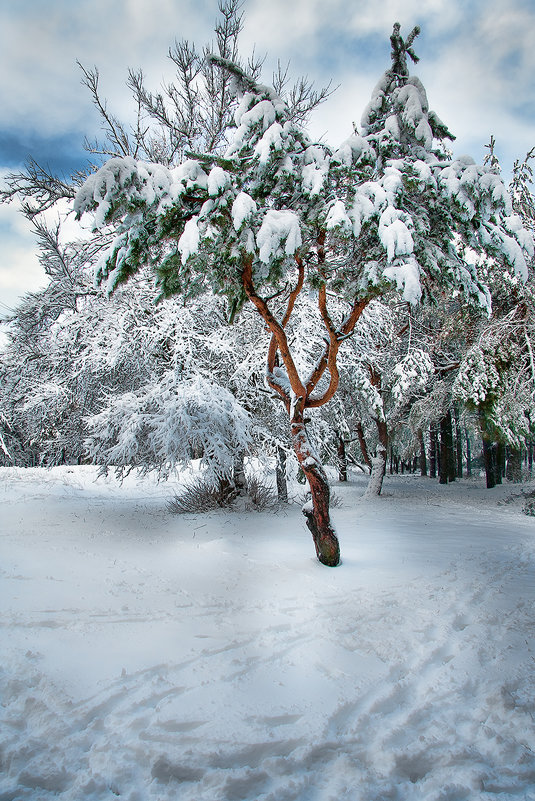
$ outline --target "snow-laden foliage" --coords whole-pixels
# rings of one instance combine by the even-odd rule
[[[226,323],[222,301],[211,296],[200,298],[185,309],[175,297],[155,306],[149,282],[140,280],[119,290],[110,300],[93,295],[78,301],[78,308],[66,310],[53,322],[27,329],[26,322],[35,318],[27,303],[28,314],[12,321],[6,350],[0,357],[0,432],[4,445],[0,447],[0,461],[9,464],[56,464],[90,458],[84,444],[88,432],[86,418],[108,407],[116,397],[138,392],[149,384],[156,394],[172,370],[177,386],[186,377],[195,375],[212,386],[231,391],[240,407],[254,408],[256,445],[270,443],[265,421],[272,416],[269,403],[256,398],[256,383],[262,383],[263,360],[252,344],[257,340],[259,325],[254,317],[238,332]],[[165,444],[162,439],[159,457],[163,464],[166,459]]]
[[[104,410],[88,419],[87,423],[89,431],[87,446],[93,461],[106,467],[112,466],[120,470],[137,468],[144,472],[156,469],[164,477],[179,466],[185,466],[194,458],[200,458],[213,482],[220,477],[232,475],[236,454],[247,449],[251,442],[251,419],[229,391],[198,376],[178,380],[173,370],[169,371],[157,384],[149,383],[135,391],[112,397]]]
[[[500,374],[508,362],[510,355],[505,353],[502,347],[498,352],[490,351],[478,344],[474,346],[467,352],[455,383],[455,393],[463,402],[472,404],[476,406],[490,399],[498,392],[502,379]]]
[[[517,159],[514,164],[513,169],[513,177],[509,188],[512,196],[513,208],[522,221],[523,225],[533,233],[535,229],[535,201],[533,193],[533,172],[532,161],[535,157],[535,147],[532,147],[523,160]]]
[[[511,318],[485,331],[479,341],[468,350],[463,359],[453,385],[453,395],[469,408],[478,412],[482,425],[492,438],[519,448],[530,434],[531,424],[535,410],[535,385],[529,351],[520,326],[516,325],[511,332]]]
[[[257,83],[231,64],[220,62],[221,69],[234,73],[239,101],[225,154],[187,160],[174,169],[124,158],[111,160],[86,182],[75,198],[77,214],[93,210],[95,227],[114,222],[118,231],[115,242],[96,267],[97,280],[107,279],[110,291],[146,260],[154,260],[165,293],[186,287],[191,271],[201,271],[215,288],[236,298],[240,291],[240,259],[252,257],[256,282],[279,286],[293,268],[295,254],[308,259],[310,281],[325,277],[325,259],[331,284],[349,294],[392,284],[412,304],[439,285],[456,287],[487,308],[490,302],[487,288],[466,250],[489,253],[524,279],[527,273],[526,258],[533,254],[533,243],[514,210],[500,175],[490,167],[479,166],[469,157],[451,159],[439,142],[450,133],[430,108],[420,80],[388,70],[382,77],[363,116],[361,135],[353,134],[337,151],[313,142],[293,119],[287,106],[273,90]],[[324,230],[320,259],[316,231],[319,224]]]
[[[399,402],[402,401],[412,394],[413,395],[424,389],[430,380],[434,375],[436,369],[429,354],[420,348],[413,349],[397,363],[393,369],[394,381],[392,388],[392,394],[395,400]]]

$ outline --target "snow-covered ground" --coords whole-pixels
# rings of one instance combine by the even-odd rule
[[[510,484],[487,492],[480,481],[440,487],[435,481],[408,476],[387,479],[383,498],[364,501],[364,479],[353,476],[350,485],[335,487],[344,504],[333,513],[341,541],[343,564],[335,569],[324,568],[313,557],[313,546],[297,505],[276,513],[170,515],[165,507],[173,487],[131,477],[120,488],[113,478],[96,480],[93,468],[0,469],[1,622],[0,659],[0,801],[31,799],[161,801],[410,801],[463,801],[467,799],[535,799],[535,677],[534,672],[535,520],[521,513],[521,503],[499,504],[521,488]]]

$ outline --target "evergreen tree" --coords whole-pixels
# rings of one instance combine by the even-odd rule
[[[333,154],[327,146],[313,143],[274,90],[260,84],[236,64],[214,56],[210,61],[233,77],[238,104],[226,151],[198,154],[177,167],[139,162],[130,157],[112,159],[86,181],[74,200],[77,214],[94,211],[95,227],[116,226],[117,236],[96,267],[96,276],[111,292],[147,263],[154,264],[163,295],[191,295],[207,287],[228,297],[231,319],[249,298],[272,334],[267,357],[267,382],[282,400],[288,412],[295,452],[309,483],[313,502],[304,509],[319,560],[331,566],[339,562],[339,545],[329,517],[329,488],[325,473],[306,433],[306,409],[320,407],[333,397],[339,381],[337,357],[341,342],[351,334],[361,313],[374,296],[397,289],[411,303],[448,291],[463,292],[471,303],[490,308],[490,294],[472,258],[473,252],[490,254],[525,279],[527,270],[524,253],[531,241],[512,211],[509,196],[498,174],[466,157],[453,161],[440,142],[452,135],[429,107],[422,83],[407,74],[406,54],[414,56],[411,45],[417,30],[404,43],[396,26],[393,36],[393,64],[378,83],[362,121],[362,135],[355,134]],[[305,285],[314,290],[327,343],[305,377],[299,371],[285,330]],[[327,305],[328,289],[349,301],[346,318],[334,322]],[[267,295],[287,297],[285,311],[277,318]]]

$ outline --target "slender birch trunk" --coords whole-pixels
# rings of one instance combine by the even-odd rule
[[[376,423],[378,431],[379,443],[376,450],[376,454],[372,459],[372,470],[368,484],[363,497],[375,497],[379,496],[382,490],[383,481],[386,473],[386,467],[388,448],[388,433],[386,421],[376,419]]]

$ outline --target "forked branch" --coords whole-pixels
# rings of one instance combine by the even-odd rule
[[[277,345],[277,349],[280,354],[285,367],[292,391],[296,397],[306,397],[306,390],[299,376],[297,369],[290,351],[286,333],[283,327],[276,319],[264,299],[257,294],[252,277],[252,257],[248,256],[245,260],[242,272],[242,284],[249,299],[254,305],[275,338]],[[268,383],[283,399],[288,406],[290,400],[287,390],[279,383],[271,371],[268,375]]]

